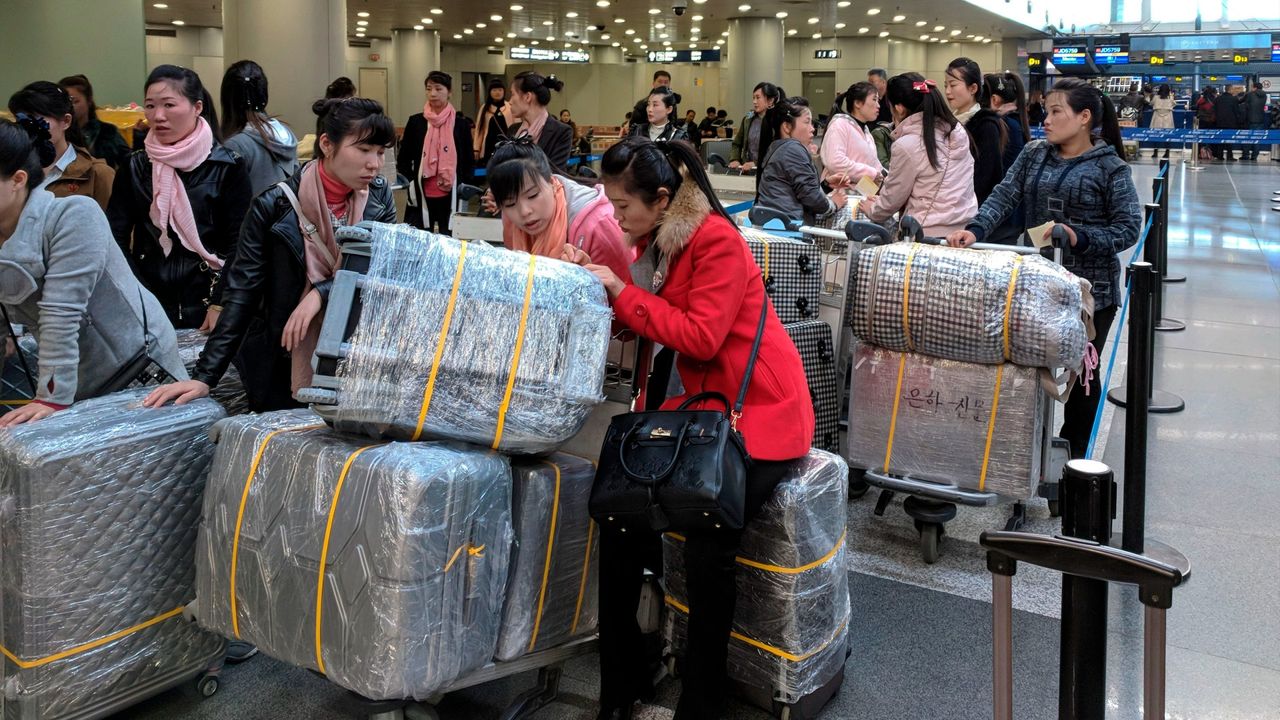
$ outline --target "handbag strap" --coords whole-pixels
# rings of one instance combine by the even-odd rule
[[[0,312],[3,312],[4,321],[9,335],[14,345],[15,353],[30,385],[33,399],[38,394],[37,391],[36,379],[29,366],[19,344],[19,339],[13,329],[13,326],[5,305],[0,302]]]
[[[762,282],[762,310],[758,321],[756,334],[749,357],[741,386],[730,416],[733,429],[737,430],[737,421],[741,416],[748,388],[753,374],[764,332],[769,306],[769,298],[767,292],[763,291],[763,279]]]

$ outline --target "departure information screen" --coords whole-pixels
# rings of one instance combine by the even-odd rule
[[[1084,45],[1073,45],[1071,46],[1054,47],[1053,52],[1053,64],[1057,66],[1086,65],[1086,49]]]

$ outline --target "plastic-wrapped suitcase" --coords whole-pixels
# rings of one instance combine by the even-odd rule
[[[1042,370],[1012,364],[988,365],[961,362],[911,353],[902,353],[856,342],[853,356],[848,445],[849,464],[855,467],[1022,499],[1033,497],[1044,470],[1044,448],[1048,445],[1045,408],[1052,400],[1041,383]]]
[[[849,650],[848,626],[851,612],[846,561],[848,468],[840,457],[815,448],[789,472],[756,518],[745,529],[741,543],[736,582],[738,594],[728,656],[728,672],[736,691],[750,702],[774,713],[799,720],[814,717],[840,687]],[[670,653],[678,659],[684,656],[688,608],[681,537],[669,534],[663,540],[668,615],[665,630]]]
[[[557,452],[542,460],[524,459],[513,461],[513,521],[515,540],[495,659],[508,662],[530,652],[551,648],[573,638],[594,632],[597,622],[597,591],[598,533],[590,517],[587,505],[596,470],[592,461]]]
[[[367,223],[346,230],[343,247],[343,266],[334,279],[316,353],[314,386],[297,394],[339,430],[399,439],[445,438],[480,444],[508,453],[532,454],[553,450],[580,430],[594,406],[601,402],[611,318],[602,285],[583,268],[555,260],[430,234],[405,225]]]
[[[110,715],[197,676],[215,675],[221,664],[224,640],[183,619],[182,609],[195,595],[194,553],[201,508],[200,499],[214,449],[206,432],[225,412],[211,399],[180,406],[150,409],[139,407],[145,388],[84,401],[42,420],[0,432],[0,642],[4,656],[0,716],[8,720],[87,720]],[[209,677],[203,691],[216,691],[216,681]]]
[[[815,415],[815,432],[812,446],[834,453],[839,453],[839,434],[840,396],[836,376],[836,367],[832,328],[825,321],[814,320],[784,325],[799,353],[804,367]]]
[[[763,275],[765,286],[780,321],[785,325],[818,318],[819,299],[822,288],[822,264],[819,250],[815,245],[797,240],[781,237],[750,228],[740,228]]]
[[[373,442],[335,432],[308,410],[231,417],[214,428],[217,449],[206,493],[196,560],[199,624],[223,635],[253,643],[270,656],[325,674],[330,680],[371,700],[426,698],[491,660],[495,651],[511,546],[511,469],[505,456],[461,444]]]
[[[219,383],[210,393],[210,397],[219,402],[230,415],[239,415],[248,412],[248,401],[242,381],[237,368],[232,364]],[[189,373],[193,371],[207,340],[208,336],[195,329],[180,329],[176,331],[179,355]]]
[[[36,339],[31,335],[24,334],[19,336],[15,348],[15,354],[5,359],[2,373],[0,373],[0,415],[6,414],[16,408],[26,404],[34,397],[33,374],[37,372],[38,358]]]

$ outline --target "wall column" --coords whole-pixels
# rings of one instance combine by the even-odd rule
[[[392,32],[392,66],[389,84],[391,89],[390,110],[392,119],[399,127],[412,115],[421,112],[426,99],[424,83],[427,74],[432,71],[442,69],[439,33],[434,30],[397,29]],[[455,99],[460,90],[461,77],[454,77]]]
[[[315,100],[322,97],[327,86],[333,79],[346,73],[346,0],[223,0],[224,33],[224,68],[244,58],[261,64],[270,82],[269,111],[291,126],[300,137],[315,128],[315,117],[311,109]],[[212,86],[217,86],[222,78],[202,78]]]
[[[728,63],[722,64],[722,72],[727,64],[727,107],[735,109],[729,114],[736,115],[741,108],[749,108],[753,89],[759,82],[783,83],[784,61],[783,48],[784,34],[782,21],[771,18],[733,18],[729,20]],[[741,117],[733,117],[736,124]],[[791,93],[799,90],[787,88]]]

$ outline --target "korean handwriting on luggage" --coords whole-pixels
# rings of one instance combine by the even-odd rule
[[[982,398],[972,398],[966,394],[947,398],[937,389],[913,387],[905,390],[901,400],[914,410],[923,410],[935,415],[941,412],[954,413],[955,419],[963,421],[987,422],[986,409],[989,400]]]

